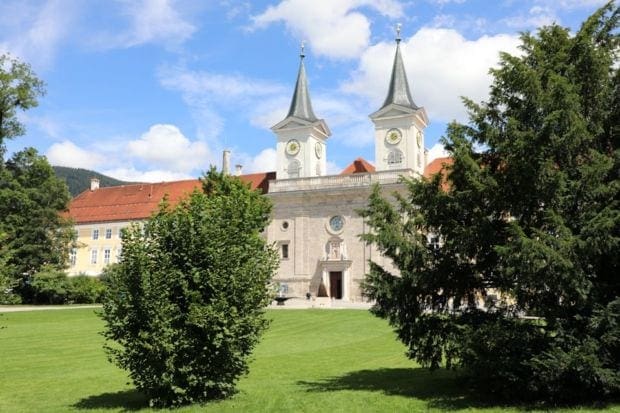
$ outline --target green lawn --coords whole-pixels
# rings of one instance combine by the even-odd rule
[[[483,403],[464,391],[452,374],[442,371],[431,374],[419,368],[404,357],[404,347],[396,341],[387,324],[364,311],[346,310],[279,310],[268,312],[273,323],[255,352],[249,375],[239,382],[239,393],[231,399],[206,405],[183,408],[178,412],[377,412],[445,410],[522,411],[518,408],[505,409],[496,404]],[[0,412],[53,412],[76,411],[102,412],[147,410],[144,398],[133,389],[125,373],[108,362],[102,348],[102,323],[96,316],[93,309],[6,313],[0,316],[0,325],[5,326],[0,332]],[[605,411],[620,411],[620,407],[607,407]],[[570,411],[585,411],[589,409],[581,408]]]

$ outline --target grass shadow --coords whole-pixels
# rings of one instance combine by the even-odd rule
[[[149,407],[147,398],[141,393],[134,389],[128,390],[111,393],[104,393],[97,395],[87,397],[82,399],[72,406],[79,409],[117,409],[121,408],[125,411],[135,411]]]
[[[323,380],[314,382],[303,381],[298,383],[308,391],[313,392],[323,392],[345,390],[359,390],[380,392],[386,395],[410,397],[428,401],[430,407],[452,410],[475,407],[482,407],[499,406],[499,404],[486,402],[467,390],[466,388],[453,372],[444,370],[439,370],[432,372],[422,368],[385,368],[373,370],[362,370],[350,372],[341,376],[327,378]]]
[[[470,389],[462,378],[458,377],[453,371],[439,370],[432,372],[422,368],[382,368],[384,369],[354,371],[343,375],[312,382],[302,381],[296,383],[310,392],[326,392],[346,390],[376,391],[391,396],[402,396],[420,399],[427,402],[429,408],[436,408],[444,410],[457,410],[473,408],[516,408],[522,410],[545,409],[550,407],[517,401],[508,402],[475,392]],[[580,406],[596,409],[604,409],[605,405],[596,405]]]

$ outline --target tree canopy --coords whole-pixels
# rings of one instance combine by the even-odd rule
[[[44,94],[44,84],[33,72],[28,64],[20,61],[7,55],[0,55],[0,159],[5,155],[5,141],[24,134],[24,126],[16,116],[16,109],[26,110],[38,106],[38,98]]]
[[[239,377],[248,371],[248,357],[267,325],[263,310],[271,300],[269,284],[277,265],[277,255],[261,234],[270,220],[271,202],[258,192],[252,190],[238,178],[221,174],[212,169],[203,179],[204,193],[196,191],[173,209],[165,201],[160,210],[141,227],[137,224],[124,232],[120,263],[107,269],[108,292],[104,301],[103,315],[106,325],[105,338],[121,345],[110,344],[106,349],[120,367],[128,370],[136,387],[147,395],[153,405],[175,405],[199,402],[231,395]]]
[[[4,251],[0,251],[0,255],[4,255],[12,279],[18,281],[18,290],[28,301],[27,282],[30,277],[45,266],[62,270],[66,268],[69,249],[74,238],[72,223],[60,213],[67,209],[70,199],[70,195],[64,182],[58,179],[45,157],[39,155],[34,148],[28,148],[15,154],[0,167],[0,232],[4,232]]]
[[[434,369],[444,361],[468,374],[473,383],[504,397],[550,399],[557,402],[599,398],[620,393],[620,241],[619,174],[620,76],[618,70],[618,9],[612,1],[587,19],[575,35],[557,25],[543,27],[535,34],[523,33],[519,55],[501,54],[498,68],[490,70],[493,78],[488,102],[477,103],[464,99],[471,118],[468,124],[451,123],[443,140],[453,162],[431,180],[405,181],[407,192],[387,200],[376,187],[363,214],[373,231],[362,238],[376,245],[399,269],[396,275],[373,263],[365,285],[366,294],[377,301],[374,311],[389,320],[408,349],[409,356]],[[439,237],[439,244],[428,244],[429,236]]]
[[[74,235],[71,223],[60,214],[68,208],[70,197],[65,184],[57,178],[46,158],[40,155],[32,148],[27,148],[12,155],[9,159],[5,160],[6,140],[14,138],[24,133],[24,127],[18,119],[16,109],[26,110],[38,105],[37,98],[45,93],[43,82],[37,78],[28,65],[5,55],[0,55],[0,256],[0,286],[3,290],[0,294],[0,302],[12,302],[17,298],[6,291],[18,291],[24,300],[28,301],[28,283],[31,276],[45,266],[64,271]]]

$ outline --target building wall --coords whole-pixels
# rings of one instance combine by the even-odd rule
[[[372,260],[397,274],[389,259],[384,257],[373,247],[365,245],[358,237],[369,230],[357,211],[367,206],[371,185],[323,188],[319,184],[306,190],[290,190],[266,194],[274,202],[273,219],[266,231],[267,240],[275,245],[281,255],[280,265],[274,280],[287,288],[286,296],[305,297],[309,291],[314,297],[318,295],[321,282],[330,297],[330,272],[342,272],[342,300],[358,302],[363,300],[360,285],[369,269],[367,261]],[[121,250],[121,229],[131,225],[129,221],[96,223],[76,225],[78,239],[74,262],[69,269],[69,275],[99,275],[108,264],[117,263]],[[333,216],[342,216],[343,224],[340,230],[331,229],[330,221]],[[382,184],[384,195],[403,188],[401,184]],[[332,176],[325,179],[337,178],[347,182],[349,177]],[[287,257],[282,257],[283,245],[286,245]],[[93,251],[96,251],[96,261],[93,263]],[[97,240],[92,235],[98,230]],[[302,178],[296,182],[308,182]],[[106,251],[110,253],[106,261]]]
[[[368,260],[370,259],[393,270],[389,260],[379,254],[374,247],[368,246],[358,238],[367,231],[366,224],[356,211],[367,206],[370,186],[355,188],[339,188],[296,191],[269,194],[274,204],[273,220],[267,230],[267,239],[275,244],[281,258],[280,266],[274,281],[286,286],[288,296],[305,297],[308,292],[315,296],[319,295],[319,287],[322,282],[330,296],[330,272],[343,272],[343,290],[342,299],[349,301],[363,301],[360,285],[368,271]],[[342,216],[343,224],[341,231],[334,231],[330,226],[330,219],[335,216]],[[282,256],[282,245],[288,245],[288,258]],[[389,191],[396,189],[397,185],[390,185],[385,188]]]
[[[80,274],[93,275],[99,275],[105,266],[111,263],[117,263],[121,250],[121,229],[130,225],[130,222],[125,221],[123,222],[93,223],[76,225],[75,229],[77,233],[77,246],[70,256],[70,266],[68,272],[69,275],[76,275]],[[98,233],[96,239],[94,235],[96,230]]]

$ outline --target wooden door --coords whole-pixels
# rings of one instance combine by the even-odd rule
[[[337,299],[342,299],[343,293],[342,272],[330,272],[330,297]]]

